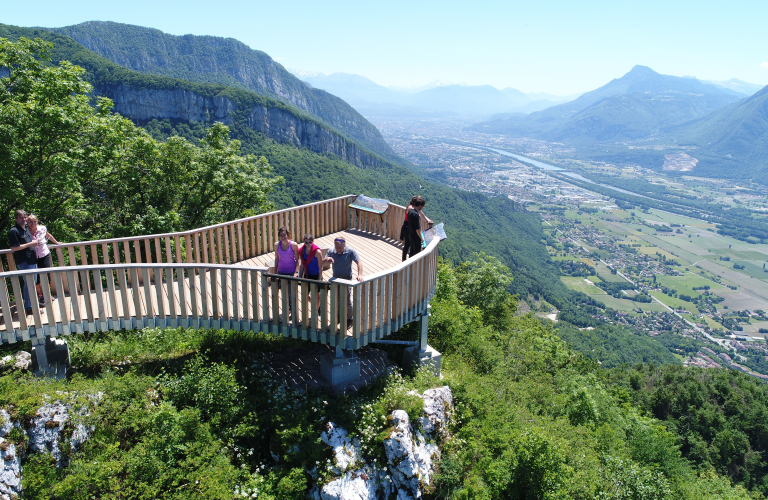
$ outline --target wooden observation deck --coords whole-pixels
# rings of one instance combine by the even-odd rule
[[[0,286],[0,336],[3,342],[31,341],[40,346],[46,338],[85,332],[151,327],[162,328],[217,328],[266,332],[353,350],[384,337],[425,314],[435,289],[438,248],[437,237],[416,257],[401,262],[402,245],[398,239],[406,208],[391,203],[382,215],[349,207],[355,196],[345,196],[185,232],[51,245],[53,266],[44,273],[35,270],[17,271],[11,251],[0,251],[3,267]],[[304,233],[313,233],[317,246],[332,247],[335,236],[344,235],[348,246],[358,250],[365,272],[363,282],[332,279],[330,270],[325,271],[322,282],[270,275],[268,265],[273,258],[277,229],[285,225],[299,242]],[[24,310],[21,276],[39,274],[47,305],[39,308],[31,278],[28,282],[32,306],[32,314],[18,314]],[[338,323],[337,318],[347,318],[347,289],[352,291],[352,324]],[[319,295],[319,312],[310,306]],[[288,287],[292,288],[292,307],[289,303]]]

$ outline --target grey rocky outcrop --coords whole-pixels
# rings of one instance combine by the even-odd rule
[[[339,477],[325,484],[321,489],[313,489],[313,497],[320,500],[371,500],[390,497],[394,493],[399,500],[408,500],[422,498],[425,488],[431,485],[436,463],[440,456],[437,441],[447,437],[447,427],[453,407],[452,395],[449,386],[426,390],[423,394],[414,393],[424,400],[424,415],[418,418],[414,427],[405,411],[396,409],[388,418],[390,422],[389,435],[383,443],[387,459],[387,464],[370,464],[365,461],[360,451],[360,444],[354,439],[350,439],[346,431],[332,423],[327,424],[326,431],[321,434],[321,440],[334,450],[334,463],[331,470]]]
[[[233,123],[233,112],[238,111],[236,103],[224,96],[204,96],[187,89],[169,88],[140,88],[122,84],[117,85],[101,85],[96,87],[96,93],[110,98],[114,103],[114,111],[133,120],[141,122],[157,119],[161,120],[165,119],[187,121],[219,121],[228,125]],[[288,143],[321,154],[333,154],[361,168],[376,168],[389,165],[378,157],[364,150],[354,142],[310,119],[302,117],[282,107],[263,105],[254,105],[248,112],[246,122],[249,127],[282,144]]]
[[[394,484],[397,489],[398,498],[422,498],[422,484],[430,485],[435,460],[439,458],[439,450],[436,444],[428,443],[424,435],[418,430],[413,430],[407,413],[402,410],[395,410],[391,416],[393,425],[389,438],[384,440],[384,447],[387,457]]]
[[[30,447],[32,451],[43,453],[49,453],[56,461],[58,468],[66,464],[61,451],[61,445],[65,440],[63,433],[68,422],[72,420],[73,406],[57,401],[53,403],[44,405],[36,411],[36,415],[31,421],[28,434],[30,439]],[[71,436],[67,439],[72,451],[76,451],[89,436],[93,430],[93,426],[87,426],[77,421],[74,425]],[[85,412],[83,408],[75,412],[79,416],[83,416]]]
[[[12,422],[11,417],[6,410],[0,409],[0,500],[9,500],[20,495],[22,490],[21,479],[21,458],[14,443],[6,439],[7,436],[14,427],[19,427],[18,422]]]
[[[29,452],[50,454],[56,461],[57,467],[65,467],[67,459],[61,451],[63,443],[68,442],[71,451],[77,451],[95,429],[79,421],[88,414],[88,405],[78,405],[57,400],[52,403],[46,403],[37,410],[27,429],[24,429],[19,421],[13,419],[7,410],[0,408],[0,500],[13,500],[22,494],[22,470],[21,457]],[[16,444],[8,439],[8,435],[14,428],[21,429],[25,437],[26,446],[20,449]],[[102,393],[87,396],[88,402],[98,402]],[[70,429],[72,433],[67,437]]]
[[[32,358],[30,353],[23,351],[18,351],[12,355],[8,355],[0,358],[0,372],[11,370],[29,370],[32,364]]]

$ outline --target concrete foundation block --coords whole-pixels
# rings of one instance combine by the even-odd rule
[[[32,338],[33,347],[32,348],[33,359],[32,364],[32,371],[41,376],[52,376],[58,379],[66,378],[67,369],[71,366],[70,354],[68,345],[64,339],[46,337],[45,339]]]
[[[410,372],[413,369],[414,365],[421,366],[426,363],[431,365],[434,370],[435,376],[439,377],[441,368],[441,353],[437,351],[428,344],[424,350],[420,350],[420,346],[413,346],[405,349],[403,363],[403,368],[406,373]]]
[[[360,380],[361,376],[361,363],[354,351],[348,350],[343,350],[337,347],[335,355],[331,353],[326,354],[321,357],[321,375],[334,387],[338,387],[351,384]]]

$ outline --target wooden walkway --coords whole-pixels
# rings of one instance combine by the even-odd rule
[[[377,226],[380,232],[390,232],[380,217],[361,226],[359,217],[349,213],[347,228],[317,237],[315,243],[322,248],[330,248],[337,236],[344,235],[348,246],[357,249],[364,267],[364,282],[332,280],[331,270],[325,270],[322,282],[286,278],[274,279],[267,266],[274,257],[273,251],[250,256],[236,246],[231,253],[247,258],[227,263],[183,262],[96,264],[52,268],[50,273],[40,273],[47,305],[41,309],[33,299],[32,314],[20,316],[22,276],[30,271],[7,271],[0,287],[0,333],[5,343],[75,333],[147,327],[202,327],[264,331],[349,348],[357,348],[388,334],[423,314],[434,290],[437,258],[437,240],[416,258],[401,263],[401,242],[373,231]],[[241,233],[224,229],[223,234],[233,235],[224,243],[242,245],[247,239]],[[192,253],[191,240],[184,234],[187,244],[177,245],[177,254]],[[105,242],[79,244],[81,256],[89,255],[85,248],[97,249]],[[272,244],[254,240],[249,249],[271,250]],[[146,252],[133,254],[134,261],[148,260],[150,245],[145,244]],[[225,260],[219,247],[210,246],[211,254]],[[199,239],[194,239],[194,252],[201,256]],[[348,292],[352,297],[352,310],[348,310],[346,298]],[[350,324],[338,319],[352,317]],[[164,237],[167,247],[172,238]],[[132,254],[126,251],[128,263]]]

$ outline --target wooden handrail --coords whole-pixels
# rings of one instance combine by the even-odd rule
[[[191,235],[203,231],[208,231],[258,219],[273,215],[278,215],[293,211],[299,208],[312,207],[330,203],[336,201],[347,200],[355,195],[346,195],[340,197],[288,208],[226,222],[185,231],[170,233],[163,233],[98,240],[93,240],[74,242],[67,242],[56,245],[49,245],[49,247],[65,247],[109,243],[115,243],[130,242],[137,239],[154,238],[161,238]],[[12,253],[11,249],[2,249],[0,254]]]
[[[390,269],[367,276],[362,281],[335,279],[320,283],[283,276],[280,283],[271,281],[268,267],[231,264],[263,250],[271,251],[271,237],[280,225],[322,234],[348,229],[354,221],[359,229],[387,238],[397,239],[401,224],[390,224],[387,218],[353,220],[346,203],[350,196],[293,208],[189,232],[124,239],[73,243],[55,248],[60,262],[64,262],[64,247],[70,262],[77,262],[79,256],[98,258],[93,264],[0,272],[0,337],[6,342],[108,329],[113,330],[147,327],[198,327],[255,330],[351,348],[357,348],[388,335],[424,313],[435,288],[438,241],[433,241],[418,255]],[[21,288],[26,281],[30,297],[35,297],[33,282],[19,278],[39,274],[46,301],[44,308],[32,299],[32,314],[19,314],[24,308]],[[404,213],[404,208],[391,203],[389,212],[398,220]],[[346,317],[351,317],[351,331],[345,329]],[[57,297],[53,300],[49,284],[55,286]],[[157,257],[164,258],[161,262],[142,262]]]

